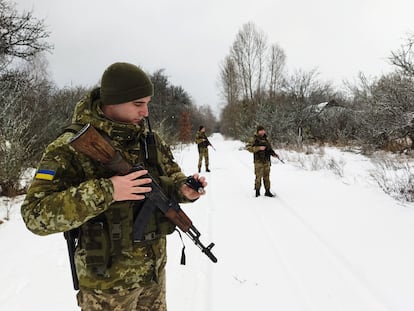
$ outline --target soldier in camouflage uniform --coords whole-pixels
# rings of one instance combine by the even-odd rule
[[[246,149],[254,154],[255,183],[255,192],[256,197],[260,196],[261,181],[263,180],[264,185],[265,189],[265,196],[271,197],[275,196],[269,191],[271,186],[269,177],[271,164],[270,156],[277,157],[277,155],[267,138],[267,136],[264,127],[259,125],[254,136],[246,145]]]
[[[133,241],[133,227],[134,211],[141,206],[145,198],[144,194],[152,190],[148,185],[152,180],[141,177],[149,172],[170,196],[175,198],[178,202],[191,202],[199,198],[200,194],[184,184],[186,177],[173,159],[172,153],[159,136],[155,134],[158,158],[155,164],[150,164],[144,151],[147,130],[144,124],[144,118],[148,117],[148,105],[153,95],[153,85],[144,72],[134,65],[126,63],[115,63],[108,67],[103,74],[100,88],[95,89],[85,96],[76,106],[72,121],[78,128],[88,123],[97,129],[114,147],[124,158],[132,164],[144,163],[146,170],[133,172],[121,177],[98,162],[76,151],[68,142],[76,131],[67,130],[47,147],[21,209],[22,215],[28,229],[39,235],[44,235],[72,230],[77,227],[79,240],[75,255],[76,270],[79,281],[78,303],[82,310],[166,310],[165,291],[166,235],[173,232],[174,225],[156,209],[146,226],[145,237],[140,241]],[[194,173],[194,177],[206,186],[205,178]]]
[[[201,172],[201,168],[203,159],[204,157],[205,169],[206,167],[206,172],[210,172],[209,167],[209,156],[208,147],[210,144],[205,132],[205,127],[201,125],[199,128],[199,130],[196,134],[195,139],[195,143],[197,144],[199,155],[198,168],[198,172]]]

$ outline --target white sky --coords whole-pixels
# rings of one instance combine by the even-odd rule
[[[33,9],[36,16],[43,18],[51,33],[50,41],[55,47],[53,54],[48,57],[53,78],[59,86],[72,85],[91,85],[96,84],[106,66],[116,61],[127,61],[139,65],[150,72],[164,67],[173,84],[180,85],[192,96],[196,104],[218,106],[219,99],[217,86],[220,63],[228,53],[237,33],[243,24],[251,21],[268,36],[268,44],[278,43],[287,54],[287,64],[290,71],[297,69],[309,70],[317,67],[321,78],[340,84],[344,79],[352,81],[360,71],[369,76],[376,76],[391,70],[386,60],[391,51],[400,47],[408,33],[414,32],[414,21],[412,17],[414,2],[407,0],[292,0],[288,1],[276,0],[210,0],[206,1],[194,0],[73,0],[69,1],[53,0],[17,0],[18,8]]]

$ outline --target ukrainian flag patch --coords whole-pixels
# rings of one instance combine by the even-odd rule
[[[49,181],[53,180],[55,175],[55,171],[53,170],[43,169],[39,169],[36,173],[35,178],[38,179],[45,180],[49,180]]]

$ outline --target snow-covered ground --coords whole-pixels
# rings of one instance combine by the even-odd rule
[[[339,170],[307,170],[291,154],[280,150],[287,164],[275,160],[271,170],[272,191],[278,194],[276,198],[254,197],[253,184],[254,180],[252,154],[242,150],[243,144],[237,141],[225,140],[217,134],[210,137],[216,151],[210,149],[211,173],[204,173],[209,183],[206,196],[192,204],[182,206],[202,235],[200,239],[205,245],[214,242],[213,252],[219,260],[213,264],[185,235],[187,265],[179,265],[182,244],[177,234],[170,235],[168,244],[169,260],[167,267],[167,298],[169,311],[279,310],[288,311],[398,311],[414,311],[414,204],[401,204],[384,193],[372,178],[370,172],[374,167],[368,159],[360,155],[328,148],[320,158],[339,163]],[[65,241],[62,234],[41,237],[31,234],[23,224],[19,209],[23,197],[18,197],[11,205],[10,220],[0,225],[0,310],[14,311],[21,310],[69,311],[78,310],[72,285]],[[198,154],[194,144],[175,151],[176,160],[188,175],[196,171]],[[4,199],[0,203],[0,219],[4,219],[6,209]]]

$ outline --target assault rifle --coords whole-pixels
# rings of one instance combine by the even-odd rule
[[[212,254],[211,250],[215,243],[210,243],[206,248],[199,239],[200,233],[192,223],[191,219],[186,215],[177,202],[168,198],[164,193],[160,186],[150,174],[147,174],[142,177],[147,177],[152,179],[150,186],[152,191],[145,194],[146,198],[141,210],[143,216],[138,215],[134,225],[134,239],[140,239],[144,232],[146,219],[152,212],[150,206],[158,208],[164,215],[192,240],[211,261],[217,262],[217,258]],[[68,143],[78,151],[101,163],[111,170],[121,175],[125,175],[131,172],[144,169],[141,165],[134,166],[122,158],[121,154],[115,150],[113,146],[99,134],[97,130],[89,124],[86,124]],[[197,191],[200,191],[201,184],[195,180],[190,176],[185,183]],[[146,202],[151,202],[148,207]]]
[[[285,164],[285,163],[280,157],[273,149],[269,148],[269,146],[266,146],[265,152],[267,156],[273,156],[277,158],[281,163]]]
[[[199,144],[198,143],[199,147],[208,148],[208,146],[210,146],[214,149],[213,150],[217,151],[216,150],[209,140],[210,139],[206,138]]]
[[[277,153],[276,156],[276,157],[281,163],[285,164],[285,163],[280,157]]]
[[[211,146],[212,147],[214,151],[216,151],[215,147],[212,145],[208,138],[206,139],[207,143],[207,146]]]

